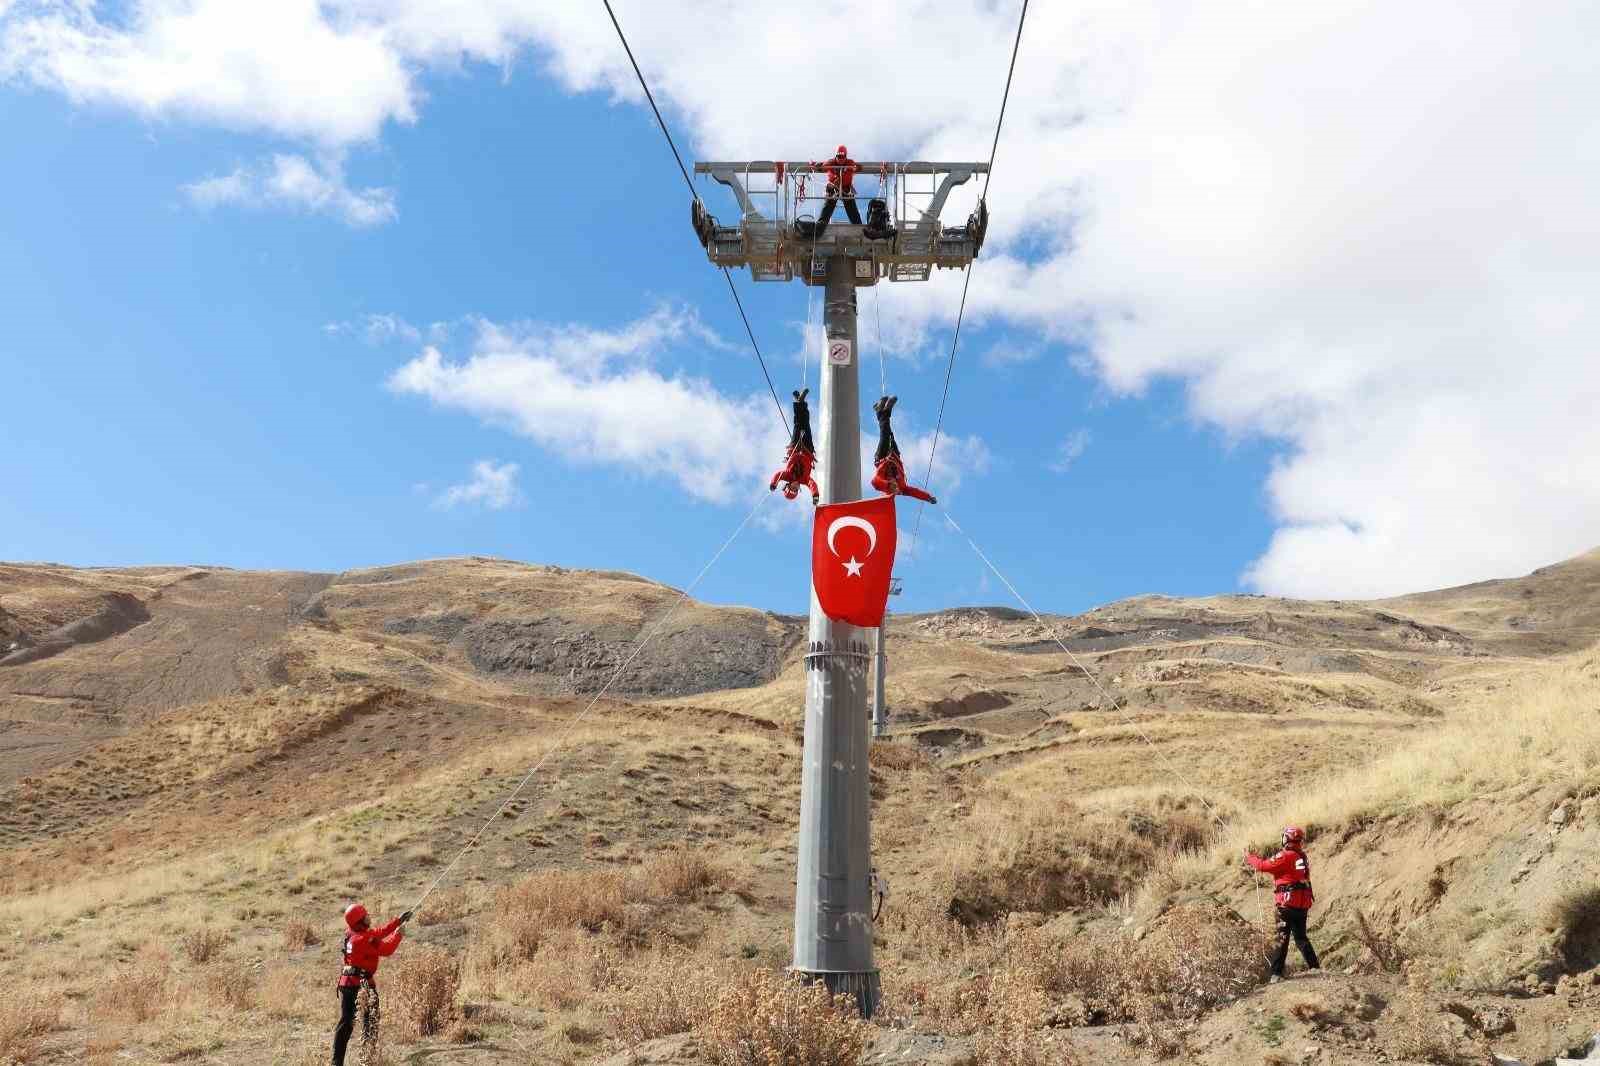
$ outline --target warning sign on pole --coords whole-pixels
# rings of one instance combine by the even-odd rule
[[[830,365],[841,366],[850,365],[852,361],[852,342],[848,339],[830,339],[828,343],[828,361]]]

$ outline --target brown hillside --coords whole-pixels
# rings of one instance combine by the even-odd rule
[[[420,1052],[486,1064],[519,1047],[541,1062],[596,1060],[642,1039],[643,1054],[697,1059],[672,1027],[715,1016],[710,1006],[654,1001],[691,969],[715,986],[787,960],[802,693],[800,620],[752,610],[683,603],[581,723],[576,718],[682,596],[636,576],[465,557],[324,575],[178,567],[83,570],[47,565],[0,565],[0,967],[21,976],[27,1004],[0,996],[0,1061],[28,1043],[36,1061],[312,1062],[326,1025],[327,944],[349,897],[393,911],[417,896],[541,759],[540,771],[442,885],[400,959],[431,944],[462,964],[456,1035],[404,1036]],[[1489,1047],[1548,1057],[1600,1024],[1600,995],[1572,978],[1600,974],[1600,905],[1584,902],[1600,832],[1600,667],[1600,552],[1525,577],[1371,603],[1144,596],[1045,623],[1000,607],[894,617],[890,625],[892,737],[874,748],[874,854],[895,887],[879,950],[892,1029],[868,1035],[893,1062],[1018,1061],[1054,1040],[1091,1061],[1132,1062],[1167,1053],[1159,1029],[1206,1063],[1437,1061]],[[1313,934],[1339,972],[1320,985],[1255,992],[1264,896],[1236,867],[1243,846],[1265,847],[1286,818],[1308,825],[1318,875]],[[1227,992],[1180,1003],[1161,991],[1163,958]],[[150,1012],[99,988],[102,970],[161,993]],[[1443,1008],[1511,1016],[1519,1028],[1492,1035]],[[25,1008],[55,1012],[44,1032],[8,1038]],[[183,947],[200,927],[217,931],[221,963]],[[324,941],[315,952],[285,946],[286,927]],[[588,990],[577,995],[538,975],[558,970]]]

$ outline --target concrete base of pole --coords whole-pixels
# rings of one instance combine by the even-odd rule
[[[848,995],[853,998],[862,1018],[867,1019],[872,1018],[881,1002],[881,984],[879,970],[857,973],[845,973],[833,972],[815,973],[797,970],[793,972],[805,983],[810,984],[821,981],[832,996]]]

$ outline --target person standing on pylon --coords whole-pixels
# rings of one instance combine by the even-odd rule
[[[346,1049],[354,1027],[358,995],[363,985],[369,989],[370,999],[363,1021],[364,1037],[375,1040],[378,1023],[379,1003],[375,976],[382,958],[393,955],[403,939],[402,927],[412,918],[412,911],[407,911],[377,930],[372,930],[366,908],[361,903],[353,903],[343,912],[348,929],[342,945],[342,966],[337,983],[337,991],[340,1004],[340,1018],[334,1034],[332,1053],[332,1066],[344,1066]]]
[[[1290,939],[1293,939],[1310,971],[1320,970],[1320,963],[1307,934],[1307,917],[1314,900],[1308,861],[1304,848],[1305,834],[1299,826],[1288,826],[1283,830],[1281,851],[1268,860],[1247,851],[1245,857],[1248,866],[1258,872],[1273,876],[1277,923],[1277,940],[1271,960],[1271,983],[1283,980]]]
[[[834,158],[827,161],[813,163],[813,167],[824,171],[827,178],[826,199],[815,228],[815,235],[820,238],[828,224],[839,200],[843,199],[845,211],[851,223],[860,225],[862,221],[854,196],[853,180],[860,167],[848,154],[846,146],[840,144]]]

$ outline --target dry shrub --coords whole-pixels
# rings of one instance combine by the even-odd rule
[[[1406,954],[1402,947],[1400,933],[1393,929],[1380,929],[1370,922],[1364,913],[1357,909],[1354,936],[1364,947],[1378,968],[1387,973],[1400,973],[1406,960]]]
[[[63,1000],[59,992],[24,987],[13,978],[0,988],[0,1062],[24,1064],[32,1062],[39,1053],[43,1040],[58,1025]]]
[[[633,1045],[661,1037],[691,1031],[710,1014],[716,1002],[717,990],[727,976],[704,961],[682,952],[642,956],[620,975],[619,986],[611,996],[607,1008],[614,1034],[626,1044]]]
[[[128,966],[115,969],[101,981],[95,995],[95,1009],[98,1016],[137,1024],[153,1020],[172,1006],[175,989],[169,960],[159,954],[152,954]]]
[[[623,960],[617,948],[600,938],[576,929],[555,930],[543,940],[534,960],[515,964],[509,969],[485,974],[475,971],[481,985],[499,990],[514,1000],[554,1011],[573,1010],[591,1001],[597,994],[620,986],[619,969]]]
[[[697,900],[708,890],[726,880],[727,873],[701,851],[684,848],[673,848],[661,853],[646,863],[639,872],[639,883],[643,894],[650,898],[681,901]]]
[[[1081,1061],[1064,1035],[1052,1030],[1041,1030],[1021,1025],[999,1023],[981,1032],[975,1044],[976,1066],[1080,1066]]]
[[[200,985],[208,999],[217,1004],[236,1011],[246,1011],[255,1006],[257,995],[257,984],[256,975],[248,964],[238,961],[228,960],[207,968],[199,978]]]
[[[1058,912],[1103,904],[1129,893],[1147,881],[1150,870],[1168,865],[1173,853],[1204,847],[1212,840],[1211,823],[1196,799],[1163,794],[1123,796],[1098,806],[1080,807],[1054,796],[1011,792],[995,787],[981,799],[947,855],[954,916],[969,922],[994,920],[1014,911]]]
[[[723,987],[708,1015],[694,1028],[700,1053],[716,1066],[857,1066],[868,1041],[871,1028],[859,1018],[852,996],[831,997],[821,984],[806,985],[793,978],[765,969],[754,969],[736,977],[731,985]]]
[[[628,910],[629,898],[627,880],[619,873],[608,871],[574,872],[552,870],[540,872],[495,893],[493,907],[498,919],[477,929],[471,951],[481,970],[490,971],[533,960],[546,940],[563,929],[579,928],[590,932],[615,931],[629,937],[638,934],[637,922]]]
[[[1427,1000],[1425,978],[1420,972],[1408,975],[1407,986],[1386,1015],[1384,1030],[1389,1036],[1389,1050],[1403,1059],[1446,1066],[1474,1066],[1489,1060],[1489,1048],[1482,1040],[1460,1033],[1451,1023],[1455,1021]]]
[[[427,908],[417,913],[416,920],[420,926],[428,927],[456,921],[474,912],[476,901],[476,895],[464,886],[440,892],[433,895]]]
[[[1550,905],[1545,924],[1557,934],[1557,943],[1568,972],[1575,972],[1590,968],[1596,961],[1600,961],[1600,887],[1589,886],[1575,889],[1560,896]]]
[[[873,741],[869,748],[869,765],[873,768],[901,771],[929,769],[934,765],[928,754],[921,748],[913,744],[878,741]]]
[[[286,950],[298,951],[321,943],[321,938],[317,925],[303,917],[294,917],[287,921],[283,930],[283,943]]]
[[[228,937],[222,930],[203,925],[183,935],[180,939],[180,946],[182,953],[189,961],[198,965],[207,964],[220,955],[227,945]]]
[[[306,1020],[317,1012],[318,1005],[309,1001],[308,996],[314,987],[321,992],[325,987],[323,983],[311,981],[291,967],[279,965],[270,967],[266,971],[260,984],[260,1004],[270,1018],[281,1019]],[[327,1005],[321,1004],[325,1013]]]
[[[437,949],[421,948],[401,958],[388,980],[393,1013],[405,1034],[417,1038],[431,1036],[445,1031],[458,1017],[456,1000],[460,981],[460,966],[451,954]]]

